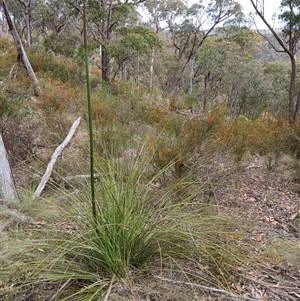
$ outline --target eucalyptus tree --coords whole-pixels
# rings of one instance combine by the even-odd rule
[[[201,49],[197,54],[194,64],[194,76],[193,83],[195,86],[194,94],[202,106],[202,110],[205,111],[217,103],[221,102],[227,105],[232,115],[246,114],[253,114],[252,107],[254,110],[257,105],[256,102],[263,98],[265,93],[261,86],[260,81],[262,79],[263,69],[260,62],[258,64],[251,54],[241,48],[236,42],[217,35],[206,40]],[[255,78],[252,74],[256,74]]]
[[[13,17],[15,25],[20,35],[25,41],[27,46],[30,47],[32,46],[33,32],[37,23],[40,18],[39,9],[44,1],[42,0],[7,0],[7,4]]]
[[[39,8],[39,20],[37,21],[35,30],[41,38],[43,44],[46,50],[50,50],[52,52],[66,56],[72,57],[77,49],[81,44],[82,22],[78,15],[73,13],[73,6],[68,1],[52,0],[47,0],[42,3]]]
[[[144,47],[149,41],[149,49],[151,46],[152,38],[147,37],[147,34],[151,36],[151,32],[141,28],[141,27],[138,23],[138,16],[137,9],[141,3],[145,2],[145,0],[90,0],[88,4],[87,13],[89,31],[93,41],[94,49],[99,49],[100,59],[100,66],[102,74],[102,80],[108,82],[111,80],[110,75],[111,67],[113,60],[117,61],[117,66],[129,59],[129,53],[124,53],[125,48],[124,45],[126,45],[126,49],[131,51],[142,51],[146,48]],[[80,11],[81,1],[71,0],[69,2]]]
[[[32,15],[32,4],[33,4],[31,0],[17,0],[17,2],[21,5],[22,9],[22,12],[25,23],[26,35],[26,42],[28,47],[31,47],[31,37],[32,29],[31,25],[32,21],[31,17]]]
[[[299,49],[300,33],[300,0],[282,0],[280,8],[281,9],[281,13],[279,17],[283,24],[282,36],[277,33],[265,17],[263,3],[259,3],[259,1],[250,0],[254,8],[256,13],[261,19],[268,28],[276,40],[278,45],[275,45],[265,34],[264,36],[275,51],[280,52],[286,53],[289,58],[291,66],[290,81],[289,90],[288,105],[289,119],[291,123],[297,119],[299,119],[300,113],[300,85],[299,87],[297,100],[295,107],[296,89],[296,73],[297,69],[296,62],[296,55]]]
[[[183,1],[179,0],[167,0],[168,4],[168,10],[165,16],[165,20],[167,27],[168,33],[172,42],[174,51],[175,63],[177,66],[177,70],[172,75],[170,82],[172,100],[175,101],[178,95],[179,86],[183,76],[190,63],[195,58],[196,54],[203,45],[204,41],[213,34],[217,26],[241,12],[241,7],[236,0],[212,0],[205,4],[202,1],[189,7],[185,5]]]
[[[253,59],[252,53],[255,51],[257,41],[255,33],[239,20],[231,20],[215,31],[215,35],[206,40],[201,48],[196,54],[194,61],[193,72],[193,84],[200,84],[202,92],[201,97],[203,104],[203,111],[206,111],[209,100],[216,98],[220,93],[231,103],[232,96],[238,88],[239,79],[234,76],[243,66]],[[225,82],[229,86],[225,88]]]
[[[136,59],[139,61],[141,55],[145,55],[149,57],[153,48],[160,46],[160,41],[157,34],[153,31],[145,26],[139,25],[131,26],[121,27],[115,31],[118,36],[117,40],[112,40],[111,50],[113,48],[113,57],[115,62],[115,66],[112,78],[113,82],[119,70],[121,70],[122,66],[124,67],[123,71],[123,77],[126,81],[127,77],[127,63]],[[139,74],[139,67],[137,67],[136,74],[137,74],[136,78],[138,82]]]
[[[186,7],[184,3],[180,1],[158,0],[147,0],[144,4],[144,8],[146,9],[146,13],[144,17],[147,19],[146,22],[155,32],[158,36],[159,35],[164,32],[168,27],[165,21],[171,18],[171,19],[181,15]],[[151,90],[153,87],[154,70],[155,52],[155,48],[153,48],[151,53],[149,73],[150,74],[149,79],[149,86]]]
[[[34,91],[36,96],[41,96],[42,92],[38,82],[38,80],[33,69],[25,51],[21,40],[15,26],[13,21],[10,15],[9,10],[5,1],[6,0],[0,0],[0,6],[3,10],[4,16],[5,16],[8,27],[12,35],[15,44],[17,49],[18,55],[17,59],[21,61],[28,75],[33,82],[34,86]]]

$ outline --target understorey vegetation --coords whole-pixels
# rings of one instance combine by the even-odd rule
[[[90,1],[87,11],[89,45],[84,49],[76,30],[81,29],[81,3],[54,1],[45,2],[42,10],[32,8],[31,15],[36,25],[28,36],[23,32],[28,58],[37,77],[41,93],[38,97],[20,61],[12,39],[4,34],[0,36],[0,128],[14,180],[16,199],[12,200],[0,196],[0,299],[5,301],[38,300],[76,300],[80,301],[113,300],[295,300],[299,298],[300,163],[300,125],[296,115],[292,119],[288,105],[290,72],[289,62],[281,56],[268,53],[265,43],[259,35],[245,26],[238,27],[241,8],[234,1],[210,1],[208,6],[195,5],[188,8],[180,1],[149,1],[112,2],[113,10],[97,1]],[[40,195],[35,193],[55,153],[79,118],[78,126],[69,143],[62,148]],[[201,12],[214,24],[209,35],[194,26]],[[20,35],[23,16],[17,4],[7,0]],[[87,94],[84,61],[85,51],[89,53],[89,85],[91,89]],[[147,25],[138,21],[138,5],[142,5],[149,18]],[[223,3],[230,14],[215,14],[219,2]],[[86,97],[90,96],[91,112],[87,110]],[[184,15],[190,17],[189,21],[181,23]],[[40,16],[44,17],[44,25],[40,24]],[[163,21],[167,22],[166,29],[161,27]],[[88,131],[92,123],[93,135]],[[94,170],[91,176],[91,158]]]

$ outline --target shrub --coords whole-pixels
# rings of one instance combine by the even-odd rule
[[[84,82],[83,72],[82,67],[77,65],[70,59],[64,58],[60,58],[56,56],[52,56],[44,52],[32,49],[28,49],[27,52],[28,58],[35,72],[43,74],[46,74],[56,80],[59,80],[63,82],[69,82],[73,84],[82,85]]]
[[[235,160],[239,162],[242,158],[244,153],[248,151],[252,153],[258,153],[261,155],[268,155],[279,151],[284,151],[285,147],[285,143],[284,142],[286,134],[286,123],[285,119],[266,120],[262,118],[258,118],[253,121],[245,119],[239,119],[223,120],[218,127],[214,142],[218,145],[219,150],[231,150],[235,155]]]
[[[80,89],[72,84],[65,82],[60,81],[62,80],[56,79],[52,79],[43,83],[42,91],[43,89],[42,99],[37,103],[38,108],[47,113],[54,112],[61,112],[66,110],[72,104],[76,102],[80,93]]]

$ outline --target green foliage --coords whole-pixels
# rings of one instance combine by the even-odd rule
[[[5,118],[9,117],[19,121],[23,118],[27,116],[31,113],[31,109],[29,105],[23,100],[25,99],[18,98],[14,98],[9,95],[9,93],[5,93],[5,91],[0,91],[0,132],[1,130],[1,122],[2,120],[4,125],[5,121]]]
[[[57,55],[62,55],[66,57],[72,58],[76,54],[76,50],[79,46],[81,41],[80,40],[78,36],[74,35],[71,31],[64,32],[62,36],[57,36],[56,32],[51,33],[51,34],[46,36],[44,40],[44,45],[46,53],[47,52],[52,52],[56,54]]]
[[[300,37],[300,26],[299,28],[300,20],[300,16],[299,11],[300,3],[299,1],[283,0],[281,2],[281,8],[282,12],[279,16],[279,18],[283,23],[283,34],[286,39],[289,46],[289,50],[293,53],[295,54],[297,51],[297,45],[299,41]]]
[[[151,202],[149,197],[152,179],[150,183],[146,184],[142,191],[139,191],[143,172],[137,162],[126,171],[126,163],[117,164],[101,162],[99,173],[101,185],[100,195],[101,199],[97,207],[97,218],[95,222],[91,221],[92,227],[98,230],[94,243],[96,247],[91,253],[89,257],[94,259],[96,265],[111,275],[115,274],[118,277],[122,278],[127,277],[130,268],[140,266],[150,259],[161,254],[167,255],[168,253],[175,254],[181,250],[176,248],[181,240],[185,240],[185,234],[180,237],[180,233],[176,233],[179,229],[173,228],[170,219],[175,212],[174,208],[168,208],[169,199],[165,197],[155,201],[152,195]],[[156,208],[149,213],[150,206]],[[158,218],[164,210],[164,217]],[[170,249],[171,244],[174,244],[174,248]],[[165,240],[168,236],[168,242]]]
[[[160,46],[160,42],[158,36],[151,30],[145,27],[141,26],[139,26],[132,28],[124,27],[119,29],[118,31],[121,36],[123,36],[123,39],[121,40],[121,44],[124,48],[123,51],[127,49],[131,49],[135,51],[137,53],[144,53],[149,54],[152,50],[153,47],[157,47]]]
[[[232,247],[224,242],[224,237],[228,235],[229,240],[241,235],[235,232],[230,239],[230,229],[233,225],[233,221],[215,214],[209,215],[204,214],[200,203],[191,207],[190,203],[200,193],[194,183],[182,180],[169,187],[156,190],[155,185],[171,165],[149,179],[145,178],[148,168],[148,158],[146,156],[133,162],[100,159],[96,165],[96,170],[100,178],[97,187],[97,204],[96,219],[92,216],[88,194],[82,192],[77,197],[61,190],[58,194],[60,200],[49,202],[51,211],[57,205],[57,210],[64,218],[64,223],[60,224],[56,222],[47,226],[43,223],[44,229],[23,229],[31,234],[15,248],[1,246],[0,282],[3,286],[11,285],[6,291],[0,290],[0,296],[8,300],[13,300],[32,289],[33,296],[44,293],[58,300],[97,300],[103,297],[108,287],[109,278],[118,283],[127,282],[135,273],[146,271],[148,275],[159,270],[164,273],[173,270],[181,277],[194,281],[203,280],[203,275],[189,270],[192,265],[209,264],[209,283],[225,282],[232,268],[242,264]],[[190,194],[182,198],[181,190],[191,188]],[[9,235],[21,235],[21,230]],[[45,290],[49,284],[55,290]],[[39,213],[45,214],[41,207]]]
[[[31,63],[34,70],[38,74],[46,74],[51,77],[55,80],[60,80],[64,82],[68,82],[79,85],[83,83],[84,81],[83,77],[82,68],[75,63],[69,59],[63,59],[56,56],[53,56],[41,51],[34,50],[30,49],[27,53],[29,60]]]
[[[240,50],[244,51],[246,53],[243,55],[247,55],[247,53],[251,53],[255,52],[259,38],[253,31],[245,26],[240,26],[239,24],[235,24],[234,21],[232,22],[227,22],[224,27],[218,28],[217,31],[221,36],[222,38],[227,40],[236,44],[236,46],[240,48]]]

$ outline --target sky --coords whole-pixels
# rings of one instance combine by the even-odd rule
[[[279,9],[281,1],[282,0],[259,0],[260,3],[264,2],[264,8],[265,16],[268,22],[270,22],[273,26],[272,16],[276,13],[280,13]],[[238,1],[242,6],[244,10],[245,15],[254,10],[250,0],[238,0]],[[261,21],[259,17],[256,18],[257,23],[257,27],[260,29],[264,29],[265,27],[264,23]],[[276,22],[275,21],[274,27],[276,28],[280,27],[280,23]]]
[[[264,2],[265,12],[265,16],[268,22],[270,22],[273,26],[272,16],[276,13],[280,13],[279,9],[281,1],[282,0],[259,0],[257,1],[261,3]],[[243,9],[245,15],[247,15],[254,10],[250,0],[238,0],[238,2],[242,5]],[[256,18],[257,26],[260,29],[265,29],[266,27],[259,17]],[[280,28],[280,23],[276,22],[275,21],[274,28]],[[197,1],[199,0],[187,0],[190,4],[199,2]]]

